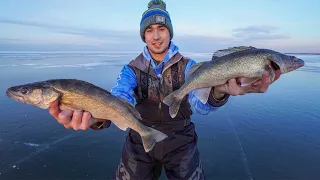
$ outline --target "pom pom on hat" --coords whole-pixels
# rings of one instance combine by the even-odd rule
[[[162,9],[165,10],[166,10],[166,3],[161,0],[151,0],[148,4],[148,9],[157,7],[157,6]]]
[[[166,10],[166,4],[164,1],[160,0],[151,0],[148,4],[148,9],[142,14],[142,18],[140,24],[140,35],[143,41],[145,42],[144,37],[144,33],[145,31],[150,25],[155,24],[161,24],[167,27],[170,33],[171,40],[173,36],[173,29],[169,13]]]

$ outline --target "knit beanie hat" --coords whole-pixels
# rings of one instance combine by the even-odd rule
[[[148,9],[142,14],[142,18],[140,24],[140,34],[143,41],[144,42],[145,42],[144,35],[145,30],[151,25],[154,24],[161,24],[167,27],[170,33],[170,40],[172,39],[173,35],[173,28],[171,22],[170,16],[168,12],[166,10],[166,3],[161,0],[151,0],[148,4]]]

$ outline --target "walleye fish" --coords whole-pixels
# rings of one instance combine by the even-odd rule
[[[95,120],[95,122],[101,121],[110,120],[119,128],[124,131],[129,127],[139,133],[142,139],[143,146],[145,151],[148,152],[153,149],[155,143],[164,140],[167,136],[167,135],[150,127],[148,127],[139,122],[141,117],[138,111],[131,104],[124,100],[113,95],[106,90],[84,81],[73,79],[51,79],[53,80],[42,81],[15,86],[8,88],[6,92],[7,96],[19,102],[33,105],[43,109],[49,109],[49,104],[57,99],[59,99],[61,109],[82,110],[90,112]]]
[[[280,68],[281,74],[290,72],[304,66],[304,61],[293,56],[286,55],[269,49],[260,49],[250,46],[239,46],[221,50],[214,53],[211,61],[200,62],[193,65],[187,74],[185,83],[181,87],[165,97],[163,101],[169,108],[170,117],[175,117],[180,107],[181,100],[190,92],[193,91],[195,96],[204,104],[207,102],[212,87],[226,83],[229,79],[236,78],[240,79],[241,86],[246,86],[251,84],[261,78],[263,73],[266,71],[269,73],[271,81],[273,81],[275,77],[275,70]]]

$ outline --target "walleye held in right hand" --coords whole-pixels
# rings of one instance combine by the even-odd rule
[[[95,85],[85,81],[74,79],[52,79],[50,80],[31,83],[15,86],[8,88],[6,92],[7,96],[19,102],[33,105],[43,109],[48,109],[53,102],[59,100],[59,106],[62,110],[85,111],[90,113],[96,122],[102,121],[101,122],[110,120],[119,128],[124,131],[129,128],[139,133],[141,137],[142,143],[146,152],[152,150],[155,144],[167,138],[167,135],[153,128],[146,126],[140,122],[141,118],[140,114],[133,105],[126,101],[113,95],[108,91]]]

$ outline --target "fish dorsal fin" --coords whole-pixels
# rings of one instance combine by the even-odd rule
[[[225,49],[219,50],[214,53],[212,57],[212,60],[214,60],[220,57],[236,52],[244,51],[246,50],[257,49],[257,48],[250,46],[238,46],[234,47],[231,47],[227,49]]]
[[[142,119],[140,113],[136,110],[134,106],[125,100],[121,98],[119,98],[120,100],[121,101],[127,106],[129,110],[136,118],[141,120]]]
[[[204,65],[204,62],[200,62],[198,63],[197,63],[193,65],[192,66],[189,70],[186,75],[186,79],[185,77],[186,81],[194,72],[194,70],[195,72],[197,68],[198,69],[203,63]]]

